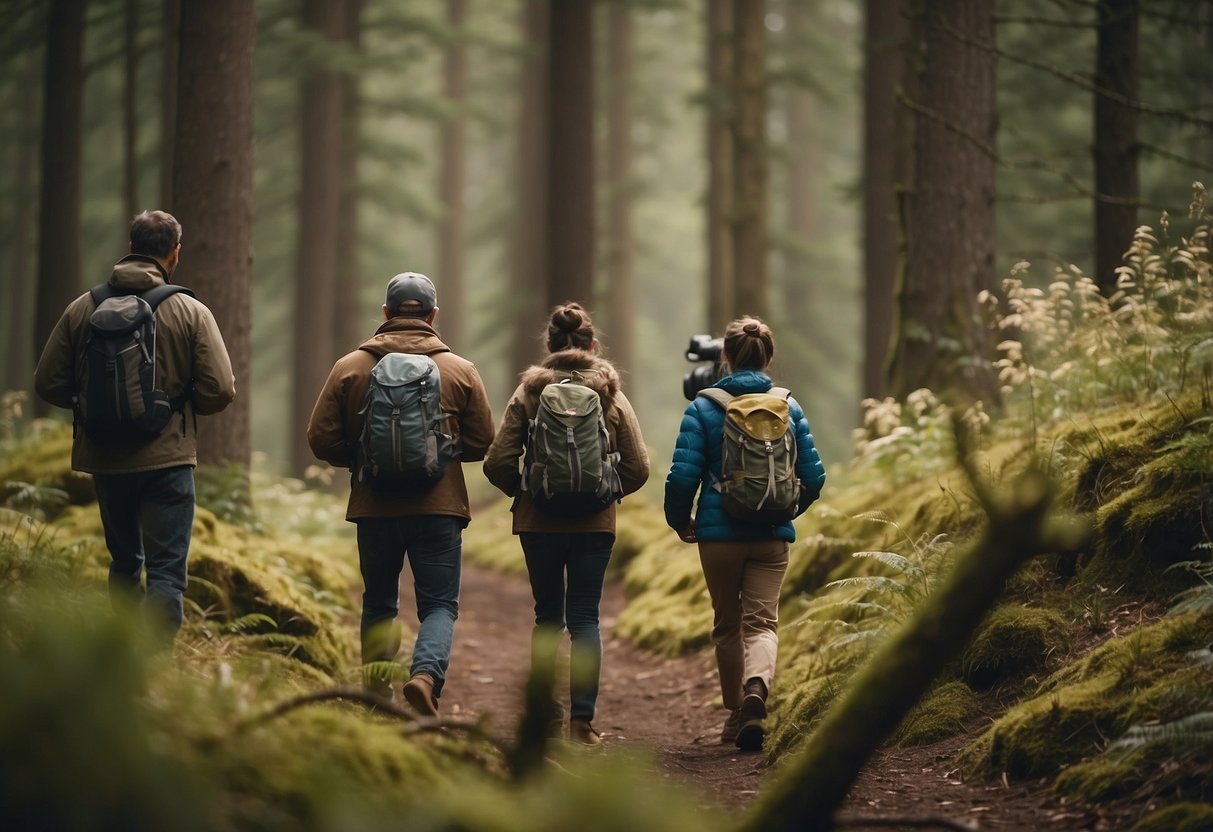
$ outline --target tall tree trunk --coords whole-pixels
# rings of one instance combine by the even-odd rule
[[[173,181],[176,193],[191,195],[173,211],[183,226],[182,256],[176,280],[191,287],[216,316],[234,367],[238,399],[220,415],[199,417],[199,463],[248,465],[250,458],[250,353],[253,211],[253,88],[256,21],[252,4],[244,0],[191,0],[181,5],[178,105],[174,148]]]
[[[162,23],[161,114],[159,202],[161,209],[171,212],[173,203],[173,166],[177,116],[181,6],[181,0],[162,0]]]
[[[733,291],[733,249],[732,228],[733,206],[733,137],[732,130],[733,108],[733,0],[707,0],[707,34],[706,55],[708,86],[707,131],[708,182],[706,226],[708,250],[708,294],[707,325],[711,333],[720,333],[734,314]]]
[[[768,308],[767,263],[767,177],[765,48],[765,3],[754,0],[737,0],[734,10],[734,78],[733,167],[734,192],[733,243],[735,313],[766,317]]]
[[[886,388],[886,362],[889,356],[894,312],[894,297],[899,249],[899,227],[897,217],[897,188],[906,186],[903,147],[896,96],[903,79],[906,65],[902,53],[907,28],[902,12],[902,0],[867,0],[865,35],[863,155],[864,348],[862,390],[864,397],[882,398]]]
[[[557,0],[550,5],[548,46],[550,55],[547,190],[548,233],[545,294],[549,307],[567,301],[577,301],[589,308],[594,305],[593,278],[595,270],[595,207],[593,37],[594,0]]]
[[[634,323],[636,312],[634,303],[632,209],[632,125],[633,121],[631,88],[634,65],[632,15],[625,2],[615,2],[610,6],[607,59],[610,90],[607,130],[607,180],[610,193],[608,220],[608,237],[610,248],[608,264],[609,306],[609,342],[614,362],[626,371],[634,370]]]
[[[353,349],[368,335],[367,327],[378,317],[362,304],[362,272],[358,265],[360,247],[358,213],[360,199],[359,184],[359,170],[361,150],[361,113],[360,72],[344,74],[342,85],[342,138],[340,143],[342,188],[337,250],[340,286],[335,303],[334,345],[337,355]],[[344,0],[346,13],[345,32],[347,42],[354,53],[361,55],[361,18],[365,0]]]
[[[788,148],[787,221],[789,241],[782,300],[787,318],[803,322],[812,310],[812,279],[806,246],[816,237],[816,200],[814,182],[820,171],[820,146],[813,129],[814,120],[814,97],[802,84],[792,83],[786,90],[787,142]],[[784,6],[787,25],[787,41],[798,46],[805,43],[813,28],[812,7],[806,0],[792,0]],[[828,348],[819,329],[814,328],[802,335],[814,355]]]
[[[1096,280],[1107,295],[1115,291],[1117,276],[1115,270],[1122,265],[1123,254],[1131,244],[1137,225],[1137,201],[1140,195],[1137,133],[1138,113],[1132,106],[1096,92],[1094,104],[1095,222]],[[1097,9],[1099,19],[1095,76],[1095,86],[1130,100],[1137,100],[1139,68],[1138,52],[1139,0],[1100,0]]]
[[[523,41],[529,50],[522,65],[519,83],[521,93],[516,154],[515,187],[517,206],[511,237],[510,278],[510,302],[514,326],[511,347],[512,369],[518,371],[537,359],[540,353],[546,300],[544,275],[547,243],[547,178],[544,170],[547,163],[548,119],[547,106],[550,57],[548,50],[549,0],[525,0],[522,17]]]
[[[124,17],[124,84],[123,105],[124,127],[124,199],[128,222],[139,211],[137,153],[138,147],[137,90],[138,58],[138,37],[139,17],[138,0],[125,0]]]
[[[290,447],[290,471],[299,476],[315,461],[306,440],[306,426],[318,394],[335,357],[332,322],[340,264],[337,257],[339,212],[341,197],[342,77],[325,67],[315,67],[302,81],[300,112],[300,177],[294,323],[294,363]],[[338,0],[305,0],[302,13],[304,27],[334,43],[344,39],[345,11]]]
[[[444,96],[455,112],[444,121],[441,130],[439,192],[445,213],[439,227],[438,274],[435,278],[441,288],[439,299],[442,312],[438,322],[444,341],[455,349],[466,349],[465,260],[464,252],[465,222],[464,194],[466,174],[466,117],[463,109],[466,98],[467,64],[463,30],[468,0],[447,0],[447,23],[451,30],[453,39],[446,47],[444,57]]]
[[[33,129],[24,126],[18,130],[12,191],[15,210],[13,220],[13,245],[11,256],[10,288],[5,301],[8,308],[5,351],[6,361],[4,390],[29,390],[36,358],[32,317],[34,294],[34,278],[30,271],[30,245],[33,228],[33,211],[37,196],[33,189],[32,172],[37,162],[37,138]],[[16,94],[17,107],[29,123],[36,119],[38,108],[39,76],[41,69],[40,50],[31,48],[23,82]]]
[[[48,11],[43,96],[43,122],[41,146],[41,187],[39,203],[37,287],[33,350],[39,354],[67,304],[76,297],[80,288],[81,146],[84,23],[86,0],[51,0]],[[35,412],[44,416],[50,409],[40,399],[35,405]]]
[[[919,18],[923,41],[923,60],[918,99],[923,111],[932,115],[918,117],[915,134],[914,181],[907,227],[907,264],[898,300],[900,316],[897,341],[891,365],[890,393],[898,398],[924,386],[939,394],[982,399],[989,406],[1000,402],[997,384],[989,363],[990,337],[980,318],[976,297],[980,289],[994,289],[995,213],[995,164],[991,151],[995,142],[995,90],[996,56],[991,50],[964,42],[994,43],[993,0],[936,0]]]

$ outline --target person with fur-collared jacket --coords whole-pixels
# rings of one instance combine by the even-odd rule
[[[622,389],[616,368],[600,354],[591,317],[579,304],[570,303],[554,308],[547,327],[547,359],[525,370],[505,410],[501,426],[485,457],[484,472],[489,481],[514,499],[512,531],[520,537],[535,602],[535,626],[533,636],[533,660],[550,660],[550,656],[539,655],[567,625],[571,637],[569,738],[590,747],[600,744],[600,734],[592,726],[603,658],[598,615],[604,579],[615,537],[616,510],[614,500],[601,510],[585,516],[573,517],[544,512],[524,484],[523,465],[529,426],[539,410],[540,394],[548,385],[568,381],[589,387],[599,395],[611,454],[618,454],[615,466],[620,496],[636,492],[649,477],[649,461],[637,418]]]

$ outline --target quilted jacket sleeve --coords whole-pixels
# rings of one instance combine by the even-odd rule
[[[707,471],[708,459],[706,444],[707,431],[695,402],[691,402],[687,407],[682,418],[674,452],[671,468],[666,481],[664,507],[667,524],[678,532],[685,529],[690,523],[695,495]]]
[[[818,499],[825,482],[825,469],[815,445],[809,424],[802,408],[794,398],[789,398],[789,415],[794,421],[797,446],[797,475],[804,489],[798,513],[803,513],[811,503]]]

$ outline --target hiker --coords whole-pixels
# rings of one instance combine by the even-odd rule
[[[78,297],[66,308],[47,341],[34,373],[36,394],[52,405],[74,410],[72,469],[92,474],[110,560],[108,583],[111,601],[117,607],[130,600],[143,604],[151,619],[163,622],[171,643],[183,620],[183,595],[187,582],[187,560],[195,508],[194,468],[197,463],[197,415],[220,413],[235,397],[235,378],[222,336],[211,311],[187,289],[169,282],[181,255],[181,226],[172,215],[159,210],[140,213],[130,225],[129,253],[115,265],[107,282]],[[141,586],[146,566],[146,590]]]
[[[786,389],[774,387],[766,371],[774,355],[774,338],[767,324],[749,316],[730,322],[724,333],[723,356],[728,374],[695,396],[684,412],[665,490],[665,519],[683,541],[696,544],[714,612],[712,636],[724,707],[730,712],[721,732],[721,742],[747,750],[761,750],[764,735],[765,703],[772,682],[778,646],[777,621],[781,585],[788,563],[789,544],[796,538],[791,520],[818,498],[826,476],[802,408]],[[699,497],[694,521],[690,513],[697,490]]]
[[[422,274],[407,272],[391,277],[382,309],[385,321],[368,340],[336,362],[317,400],[306,431],[310,447],[318,459],[353,472],[346,519],[356,524],[359,561],[364,587],[360,632],[365,689],[389,700],[394,696],[389,674],[368,665],[394,661],[402,637],[398,623],[400,575],[407,555],[412,569],[420,625],[414,645],[409,678],[402,690],[406,702],[422,716],[435,717],[447,674],[460,593],[462,532],[470,520],[469,502],[461,462],[481,461],[493,437],[493,418],[484,386],[474,364],[451,351],[434,329],[439,311],[434,283]]]
[[[605,575],[615,537],[616,501],[640,488],[649,476],[649,461],[636,415],[623,392],[616,368],[601,355],[590,315],[576,302],[554,308],[546,330],[547,359],[525,370],[504,412],[502,424],[483,464],[486,478],[514,500],[512,530],[520,538],[535,603],[535,622],[532,638],[532,665],[551,662],[566,624],[571,638],[569,739],[588,746],[599,746],[602,735],[592,727],[603,659],[598,616]],[[563,705],[557,705],[561,723],[553,726],[555,734],[563,730]]]

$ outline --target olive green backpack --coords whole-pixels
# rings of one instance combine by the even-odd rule
[[[774,387],[765,393],[751,393],[733,396],[721,388],[711,387],[699,393],[725,410],[722,438],[721,476],[713,485],[721,494],[723,508],[730,517],[745,522],[769,525],[781,525],[796,517],[802,487],[796,473],[797,446],[788,406],[789,389]]]
[[[522,489],[530,492],[535,506],[540,512],[567,517],[586,516],[600,512],[621,498],[622,489],[616,468],[620,454],[611,452],[602,404],[598,393],[589,387],[565,379],[545,386],[540,394],[536,415],[530,422],[527,436]]]

